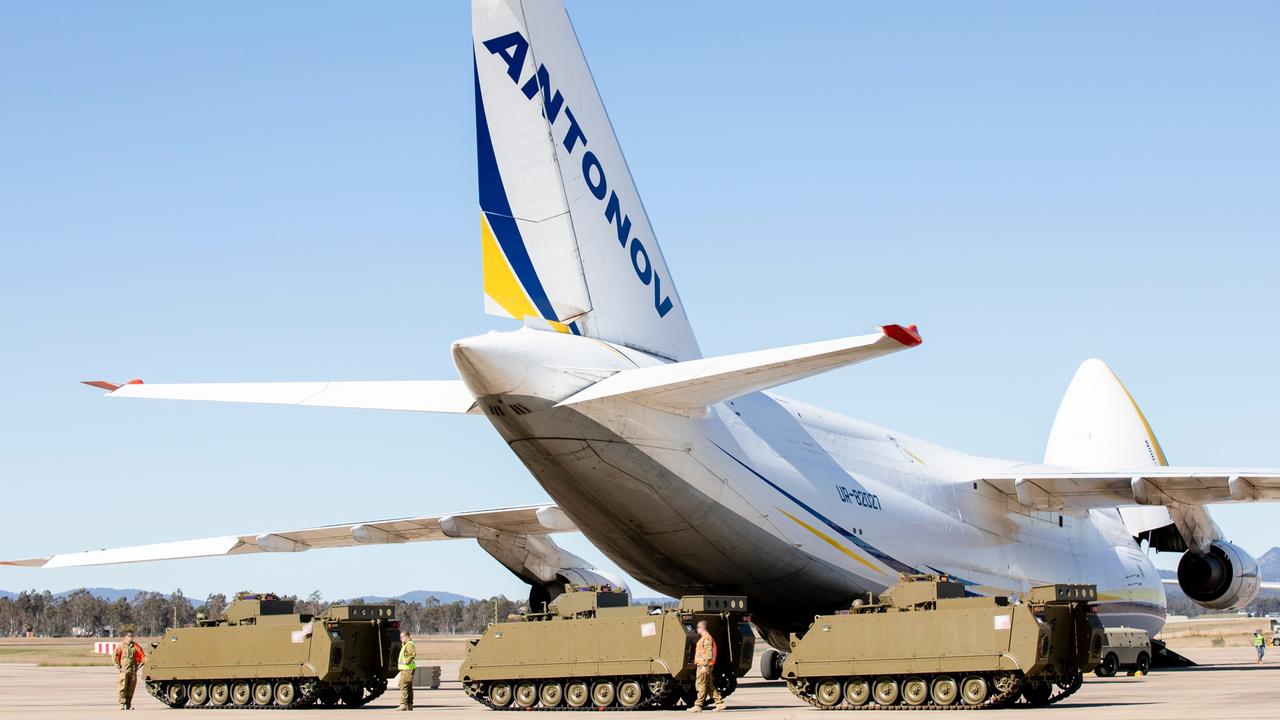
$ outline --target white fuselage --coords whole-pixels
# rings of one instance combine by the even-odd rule
[[[1127,532],[1116,509],[1066,513],[1031,511],[977,478],[1021,463],[968,455],[768,393],[754,393],[711,407],[705,417],[687,417],[616,398],[568,408],[554,404],[615,371],[658,364],[661,359],[593,339],[527,329],[476,337],[454,344],[458,370],[490,419],[544,487],[595,545],[640,582],[672,595],[710,591],[748,594],[760,620],[782,630],[805,625],[814,613],[835,610],[862,594],[884,590],[902,572],[946,573],[980,594],[1020,594],[1041,583],[1090,583],[1098,586],[1103,622],[1159,631],[1165,616],[1164,592],[1158,572]]]

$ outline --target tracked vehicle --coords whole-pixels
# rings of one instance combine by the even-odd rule
[[[1091,604],[1097,600],[1093,585],[1050,585],[1033,587],[1024,603],[1014,604],[1008,597],[966,596],[964,585],[934,576],[903,576],[874,603],[856,602],[847,613],[818,616],[803,636],[792,635],[791,651],[783,664],[782,673],[794,695],[822,709],[977,709],[1009,706],[1020,701],[1038,706],[1057,702],[1079,689],[1083,676],[1098,664],[1105,634]]]
[[[239,594],[228,607],[222,619],[198,619],[196,627],[169,629],[153,647],[145,667],[145,685],[149,693],[170,707],[204,708],[281,709],[306,707],[316,704],[362,706],[385,692],[388,677],[395,675],[399,646],[399,624],[390,605],[335,605],[319,616],[295,612],[294,603],[271,594]]]
[[[491,624],[471,646],[458,674],[467,693],[480,703],[497,710],[543,710],[668,708],[693,702],[696,669],[693,662],[697,622],[706,621],[719,649],[713,671],[715,684],[725,696],[734,690],[738,679],[750,669],[755,644],[744,596],[690,596],[682,598],[675,609],[630,605],[627,594],[604,587],[572,587],[541,612],[527,613],[508,622]]]

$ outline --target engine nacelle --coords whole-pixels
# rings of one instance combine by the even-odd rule
[[[1191,551],[1185,552],[1178,564],[1177,573],[1178,584],[1188,597],[1204,607],[1217,610],[1236,610],[1248,604],[1259,594],[1260,586],[1257,561],[1237,545],[1223,541],[1213,541],[1207,554],[1202,555]]]

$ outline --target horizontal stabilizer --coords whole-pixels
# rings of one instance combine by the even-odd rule
[[[1280,501],[1280,469],[1252,469],[1166,466],[1147,466],[1128,471],[1102,472],[1053,472],[1042,466],[1028,466],[1026,471],[1012,470],[1005,473],[986,475],[982,479],[1026,506],[1039,509],[1094,508],[1140,505],[1193,506],[1220,503],[1266,501]]]
[[[744,353],[712,357],[621,371],[560,402],[561,407],[612,398],[625,399],[674,413],[692,416],[704,415],[707,407],[716,403],[899,351],[920,344],[921,339],[914,326],[890,325],[873,334]]]
[[[544,505],[333,525],[305,529],[227,536],[53,555],[49,557],[7,561],[0,561],[0,565],[52,568],[99,565],[270,552],[298,552],[310,549],[470,538],[484,539],[487,533],[511,533],[527,535],[542,535],[576,530],[576,526],[556,505]]]
[[[108,390],[108,397],[188,400],[351,408],[424,412],[457,413],[478,412],[473,396],[460,380],[438,381],[366,381],[164,384],[146,384],[138,379],[119,386],[105,381],[85,381],[89,385]]]

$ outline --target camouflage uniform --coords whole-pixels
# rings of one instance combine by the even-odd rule
[[[400,702],[399,709],[409,711],[413,710],[413,689],[414,671],[416,667],[416,646],[410,638],[401,647],[398,663],[399,674],[398,681],[400,692]]]
[[[713,698],[718,710],[724,707],[724,701],[720,692],[714,683],[714,668],[717,651],[716,643],[710,635],[699,637],[696,643],[694,660],[696,668],[695,686],[697,693],[692,710],[700,710],[706,702],[709,695]]]
[[[117,649],[114,656],[114,662],[119,671],[118,688],[118,701],[123,709],[131,709],[132,698],[136,687],[138,667],[145,661],[145,655],[139,645],[132,641],[120,645]]]

